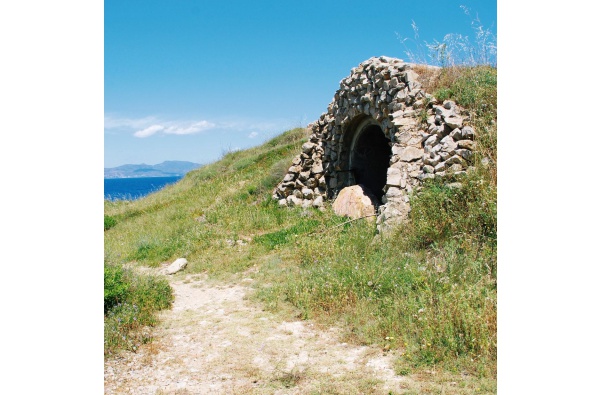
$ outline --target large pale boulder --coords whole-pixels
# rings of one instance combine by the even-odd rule
[[[333,203],[332,208],[337,215],[346,216],[352,219],[356,219],[364,216],[377,214],[373,203],[377,201],[370,191],[361,185],[355,185],[342,189]],[[374,220],[375,217],[368,218]]]

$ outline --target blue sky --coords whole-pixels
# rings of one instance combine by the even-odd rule
[[[497,26],[496,1],[377,1],[252,1],[127,1],[105,0],[104,5],[104,168],[133,163],[155,164],[167,160],[183,160],[201,163],[209,163],[220,158],[224,152],[254,146],[290,128],[306,125],[319,117],[326,109],[342,79],[359,63],[373,56],[385,55],[410,60],[405,52],[419,53],[425,42],[441,41],[449,33],[461,34],[473,40],[475,32],[471,24],[477,16],[483,27],[495,34]],[[419,36],[416,41],[413,23],[417,26]],[[461,5],[469,10],[468,16]]]
[[[27,388],[41,393],[55,387],[65,394],[81,394],[81,388],[102,390],[102,318],[97,313],[101,308],[103,245],[103,166],[138,162],[157,163],[165,159],[189,159],[199,162],[243,141],[253,144],[266,136],[267,122],[296,123],[318,117],[332,98],[340,79],[362,60],[381,54],[404,57],[404,49],[395,32],[410,36],[412,19],[419,25],[421,38],[429,41],[450,32],[469,33],[469,22],[457,5],[466,4],[479,13],[483,26],[493,26],[495,4],[486,2],[411,1],[360,3],[341,2],[293,4],[277,11],[258,2],[244,12],[233,6],[187,23],[150,2],[122,1],[130,10],[114,10],[115,1],[41,0],[0,3],[2,136],[0,164],[5,171],[0,215],[4,232],[5,279],[20,279],[27,264],[26,286],[23,281],[5,281],[0,289],[3,300],[19,300],[5,305],[5,315],[20,325],[4,325],[7,341],[2,355],[11,362],[3,384],[8,388]],[[596,386],[599,324],[595,314],[598,299],[597,228],[600,218],[595,180],[596,156],[588,148],[598,135],[594,120],[599,84],[597,77],[597,6],[593,1],[531,2],[506,0],[499,3],[498,172],[499,394],[542,393],[546,394],[587,393]],[[174,131],[197,122],[231,122],[240,120],[239,131],[210,129],[191,135],[160,134],[137,139],[133,133],[156,124]],[[108,116],[113,127],[102,132]],[[177,58],[179,51],[196,57]],[[61,325],[45,325],[39,337],[40,322]],[[256,129],[246,126],[254,120]]]

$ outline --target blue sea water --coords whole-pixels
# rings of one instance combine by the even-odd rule
[[[104,179],[104,200],[135,200],[148,195],[149,194],[158,191],[166,186],[174,183],[180,180],[183,176],[174,176],[170,177],[159,177],[129,178]]]

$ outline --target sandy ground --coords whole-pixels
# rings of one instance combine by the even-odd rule
[[[247,300],[252,280],[248,278],[237,284],[218,284],[196,275],[169,277],[175,294],[173,309],[161,313],[161,322],[154,330],[154,341],[141,347],[137,353],[126,353],[105,362],[105,394],[356,394],[398,394],[402,392],[404,378],[394,374],[392,366],[395,355],[375,348],[347,344],[339,341],[339,331],[335,328],[319,329],[309,321],[285,321],[273,314],[262,310],[259,305]]]

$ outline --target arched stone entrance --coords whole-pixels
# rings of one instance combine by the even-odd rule
[[[408,219],[410,194],[426,179],[446,180],[464,174],[470,165],[473,155],[475,133],[471,126],[463,124],[462,110],[452,101],[439,101],[422,89],[412,65],[399,59],[382,56],[368,59],[352,69],[350,75],[340,81],[340,86],[324,114],[307,128],[311,133],[300,154],[293,159],[292,164],[284,178],[273,191],[273,196],[282,206],[323,207],[324,199],[335,199],[345,187],[362,183],[380,202],[377,221],[379,230]]]
[[[349,167],[353,175],[354,183],[364,185],[378,200],[377,205],[381,204],[387,177],[387,171],[392,153],[389,141],[386,137],[381,127],[372,119],[367,119],[359,124],[354,136],[350,150],[349,161],[350,159]]]

